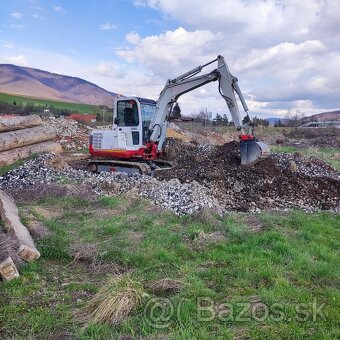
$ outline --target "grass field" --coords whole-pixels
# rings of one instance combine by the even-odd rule
[[[241,213],[229,214],[222,218],[211,212],[204,212],[195,216],[178,217],[171,213],[162,211],[137,197],[106,197],[90,202],[81,198],[52,197],[20,205],[20,211],[29,211],[48,228],[50,233],[37,243],[42,259],[22,267],[20,279],[0,285],[0,339],[46,339],[53,333],[53,339],[109,339],[146,337],[150,339],[301,339],[305,338],[324,339],[336,339],[339,335],[339,273],[340,217],[328,212],[309,214],[299,211],[288,213],[265,213],[250,215]],[[128,275],[143,286],[148,295],[133,309],[131,314],[120,325],[92,324],[86,330],[78,320],[77,311],[116,273]],[[149,290],[150,282],[165,278],[175,279],[183,283],[181,290],[154,293]]]
[[[0,93],[0,101],[9,104],[13,104],[13,102],[16,102],[16,105],[20,107],[32,104],[32,102],[34,106],[40,106],[43,108],[50,108],[52,107],[56,109],[89,114],[95,114],[101,111],[97,106],[92,105],[72,103],[57,101],[48,100],[16,95],[8,94],[4,93]]]

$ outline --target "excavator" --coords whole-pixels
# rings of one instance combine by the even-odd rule
[[[113,123],[112,130],[93,130],[90,136],[89,150],[92,157],[88,163],[89,170],[93,172],[103,171],[108,168],[112,171],[136,172],[143,174],[150,174],[155,170],[169,167],[168,163],[163,160],[161,156],[164,152],[164,145],[168,123],[174,106],[180,96],[188,92],[214,81],[218,81],[218,91],[225,100],[236,129],[240,132],[240,152],[242,165],[253,165],[270,155],[270,148],[264,143],[257,141],[253,133],[253,126],[248,111],[248,107],[238,84],[238,79],[231,74],[223,56],[219,55],[216,59],[195,68],[173,79],[168,79],[157,101],[138,97],[119,97],[115,99],[113,110]],[[235,93],[237,94],[248,118],[247,124],[243,124],[236,99]],[[204,68],[216,62],[218,66],[213,70],[204,74],[200,74]]]

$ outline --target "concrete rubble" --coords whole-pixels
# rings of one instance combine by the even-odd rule
[[[31,188],[37,185],[43,184],[62,183],[67,179],[73,182],[90,186],[94,195],[102,195],[106,194],[121,195],[133,190],[135,192],[142,197],[150,199],[156,204],[168,209],[179,215],[194,213],[204,207],[210,207],[218,211],[221,211],[217,200],[209,196],[204,187],[198,183],[182,183],[176,179],[169,181],[159,181],[153,177],[136,174],[130,175],[123,173],[117,173],[103,172],[96,175],[84,170],[77,170],[66,164],[63,168],[52,166],[49,164],[55,164],[52,159],[59,156],[52,153],[40,156],[33,160],[30,160],[23,165],[10,171],[0,178],[0,188],[9,192],[17,192],[26,188]]]
[[[58,118],[50,117],[45,119],[45,124],[49,125],[55,130],[57,135],[57,139],[62,146],[66,150],[79,150],[83,149],[88,148],[89,138],[89,129],[85,125],[79,124],[76,120],[69,119],[62,117]]]

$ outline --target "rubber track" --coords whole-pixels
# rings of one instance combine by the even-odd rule
[[[89,163],[90,164],[105,165],[120,166],[124,166],[133,168],[137,168],[139,169],[141,174],[146,175],[151,175],[151,169],[149,165],[144,163],[135,162],[123,161],[117,160],[113,161],[101,160],[90,160]]]

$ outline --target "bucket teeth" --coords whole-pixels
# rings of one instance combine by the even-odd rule
[[[244,165],[250,165],[255,164],[260,161],[268,157],[271,153],[269,148],[267,144],[261,142],[257,142],[253,140],[249,141],[241,141],[240,144],[241,164]]]

